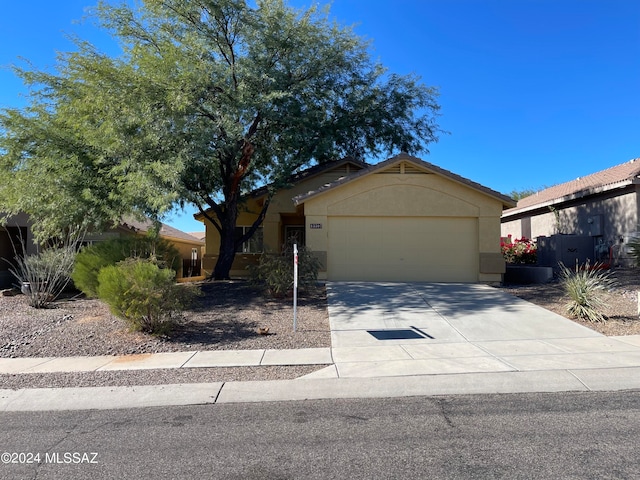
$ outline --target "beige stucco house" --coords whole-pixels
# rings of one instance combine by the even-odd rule
[[[613,264],[626,265],[631,263],[626,244],[640,229],[640,157],[592,174],[542,190],[518,201],[517,206],[503,211],[501,230],[503,238],[510,235],[514,238],[526,237],[532,239],[542,237],[563,236],[558,238],[566,241],[571,240],[569,236],[589,237],[587,259],[607,262],[609,257]]]
[[[319,276],[323,279],[337,280],[468,282],[500,282],[505,268],[500,251],[500,218],[503,208],[515,206],[513,199],[413,156],[401,154],[381,163],[372,165],[347,159],[311,168],[292,180],[293,187],[276,193],[270,206],[262,228],[251,241],[239,246],[231,274],[235,276],[247,275],[246,266],[255,261],[262,251],[277,251],[287,238],[294,237],[313,251],[324,264]],[[258,190],[248,197],[246,207],[237,220],[238,235],[254,221],[266,196],[266,190]],[[205,270],[212,271],[220,245],[218,231],[200,215],[195,216],[206,225],[206,241]]]
[[[205,278],[202,274],[202,249],[204,245],[204,241],[182,231],[163,223],[160,223],[159,237],[169,242],[177,249],[181,259],[180,267],[176,273],[176,277],[178,281],[184,281],[188,279],[192,281],[204,279]],[[152,221],[148,220],[138,220],[131,218],[126,218],[118,226],[106,232],[95,235],[89,234],[85,237],[85,241],[90,242],[102,241],[113,236],[119,237],[129,235],[146,235],[154,226]]]

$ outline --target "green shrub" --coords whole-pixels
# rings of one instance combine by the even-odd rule
[[[636,266],[640,266],[640,237],[632,237],[628,243],[628,246],[630,251],[630,255],[634,258],[635,264]]]
[[[293,260],[293,244],[287,244],[280,255],[264,253],[260,256],[258,264],[249,267],[251,283],[264,287],[274,296],[283,296],[289,294],[293,288],[294,273]],[[315,287],[317,282],[318,274],[321,265],[318,259],[311,250],[301,245],[298,249],[298,286],[300,290],[307,290]]]
[[[187,285],[179,285],[175,283],[175,271],[159,267],[153,259],[142,259],[138,258],[124,260],[116,265],[107,266],[102,268],[98,276],[98,283],[97,292],[100,299],[108,304],[112,313],[128,322],[131,330],[157,334],[166,334],[173,326],[178,316],[198,292],[192,287]]]
[[[569,296],[570,300],[567,306],[568,313],[576,317],[594,322],[602,322],[606,320],[606,316],[601,312],[607,307],[606,303],[602,298],[602,294],[615,286],[616,284],[615,280],[611,278],[611,272],[603,269],[602,264],[595,263],[592,267],[588,262],[582,267],[577,264],[575,270],[568,269],[564,264],[560,263],[561,270],[560,275],[565,292]]]
[[[115,265],[119,262],[129,258],[154,258],[159,266],[177,271],[180,264],[179,252],[171,243],[162,239],[154,239],[138,236],[118,238],[96,243],[90,246],[83,248],[76,258],[75,266],[71,276],[76,287],[89,297],[98,297],[98,276],[102,268]]]

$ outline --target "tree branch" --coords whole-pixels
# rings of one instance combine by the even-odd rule
[[[211,216],[208,212],[204,210],[200,204],[197,204],[198,209],[203,216],[216,228],[220,235],[222,235],[222,228],[216,219]],[[218,221],[222,212],[219,206],[211,199],[207,196],[205,199],[206,202],[218,217]]]
[[[239,241],[240,244],[247,241],[252,237],[259,227],[263,222],[265,217],[273,195],[269,194],[266,199],[260,212],[257,218],[246,232]]]

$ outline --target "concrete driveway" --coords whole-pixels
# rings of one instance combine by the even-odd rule
[[[607,368],[640,366],[640,337],[607,337],[544,309],[495,288],[479,284],[329,282],[327,288],[334,365],[313,375],[317,377],[375,377],[411,375]]]

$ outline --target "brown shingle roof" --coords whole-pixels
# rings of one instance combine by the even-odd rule
[[[634,182],[640,174],[640,157],[619,165],[564,183],[542,190],[518,201],[516,207],[505,211],[503,216],[552,204],[596,193],[620,186],[626,185]]]
[[[161,227],[159,233],[160,237],[169,237],[176,240],[181,240],[189,243],[198,244],[204,244],[203,240],[194,237],[185,232],[182,231],[161,222]],[[145,233],[153,227],[153,222],[150,220],[145,220],[141,221],[133,218],[125,218],[120,224],[120,226],[134,231],[137,233]]]

